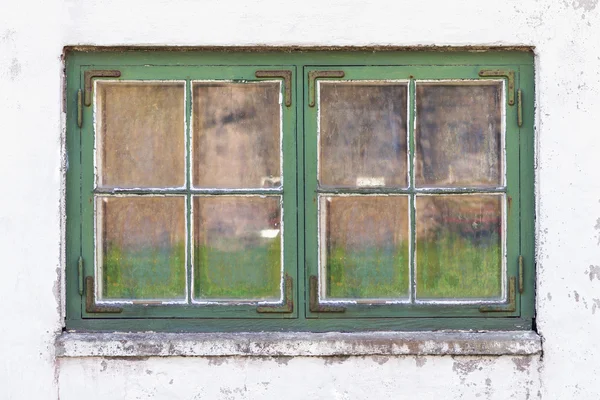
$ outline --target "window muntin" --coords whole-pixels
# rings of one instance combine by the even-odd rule
[[[257,318],[261,320],[243,328],[252,330],[260,326],[267,330],[278,329],[321,330],[340,329],[419,329],[423,326],[485,328],[507,326],[519,329],[528,325],[527,321],[519,318],[532,315],[532,288],[527,285],[524,295],[516,294],[516,311],[508,310],[486,314],[479,310],[479,299],[474,300],[475,304],[465,304],[455,305],[446,299],[447,306],[441,307],[437,298],[425,300],[415,308],[403,299],[375,298],[379,303],[373,306],[367,303],[348,304],[345,313],[312,312],[308,309],[309,287],[309,277],[319,272],[314,261],[316,237],[320,233],[315,224],[317,213],[313,207],[319,204],[315,195],[328,188],[316,189],[312,182],[313,172],[316,168],[313,157],[318,152],[313,147],[312,132],[316,132],[310,115],[316,109],[311,109],[304,103],[308,97],[306,72],[315,69],[306,62],[312,60],[318,61],[319,69],[344,69],[347,76],[339,81],[409,81],[409,90],[415,91],[414,82],[440,80],[507,81],[499,78],[479,78],[477,72],[484,69],[512,69],[516,74],[517,86],[529,90],[524,96],[534,93],[531,83],[533,78],[530,58],[512,54],[515,65],[506,65],[507,57],[492,54],[463,55],[448,57],[450,65],[444,66],[444,54],[429,54],[423,59],[419,53],[405,56],[389,55],[362,55],[345,53],[326,68],[330,61],[325,53],[302,54],[286,54],[286,62],[293,64],[292,69],[304,68],[305,75],[293,78],[294,92],[292,107],[284,107],[282,112],[283,138],[283,187],[283,203],[287,205],[286,212],[282,214],[286,228],[283,234],[286,238],[282,247],[284,275],[290,274],[295,280],[293,299],[295,303],[294,313],[286,315],[257,315],[254,305],[232,301],[225,306],[208,302],[193,307],[173,305],[158,305],[148,302],[144,305],[134,304],[125,307],[122,313],[117,315],[86,313],[84,307],[78,311],[71,306],[83,303],[77,299],[77,275],[66,281],[70,299],[76,299],[68,303],[69,326],[88,326],[95,330],[102,326],[128,326],[134,329],[145,326],[152,326],[160,330],[169,328],[174,323],[192,330],[230,330],[226,322],[220,323],[218,318]],[[119,80],[186,81],[186,146],[193,146],[191,135],[192,125],[192,98],[191,81],[206,82],[213,80],[237,83],[256,81],[253,73],[258,69],[285,69],[275,61],[281,58],[276,54],[247,55],[244,59],[251,62],[239,63],[237,56],[231,58],[226,54],[211,54],[207,58],[194,55],[181,57],[187,60],[178,67],[165,66],[164,60],[155,65],[147,60],[136,62],[137,54],[126,54],[124,58],[111,56],[112,64],[101,63],[103,54],[87,53],[70,59],[69,64],[76,66],[81,75],[75,81],[73,74],[69,73],[69,88],[83,87],[83,75],[86,70],[101,68],[109,69],[118,68],[123,72]],[[507,107],[504,118],[508,123],[505,166],[506,182],[504,186],[470,188],[474,194],[504,196],[506,235],[506,277],[511,279],[517,274],[515,259],[519,253],[524,254],[526,260],[532,260],[532,231],[528,218],[518,219],[519,212],[523,212],[521,203],[523,192],[525,197],[525,215],[531,215],[528,172],[532,148],[528,138],[519,142],[519,131],[516,127],[516,107]],[[93,117],[90,113],[90,108],[83,108],[82,147],[82,157],[84,168],[80,169],[81,187],[82,232],[90,232],[89,227],[94,225],[89,207],[95,203],[89,199],[90,170],[89,165],[90,143],[89,124]],[[356,181],[356,193],[350,193],[348,186],[331,186],[332,195],[394,197],[410,196],[406,187],[394,186],[389,188],[381,187],[381,180],[360,176]],[[268,178],[265,187],[251,189],[249,194],[245,188],[186,188],[190,195],[197,196],[279,196],[276,179]],[[68,246],[73,253],[68,260],[76,259],[80,253],[85,261],[84,272],[87,276],[91,271],[89,249],[94,247],[86,233],[81,238],[83,252],[74,253],[78,247]],[[95,195],[121,196],[128,194],[138,196],[151,195],[143,192],[148,188],[98,188]],[[455,195],[458,187],[415,187],[415,202],[426,194]],[[408,146],[415,155],[414,97],[408,98],[408,121],[409,141]],[[153,188],[155,196],[174,195],[187,196],[176,189]],[[295,209],[295,189],[301,194],[298,218],[291,218],[288,211]],[[140,318],[152,318],[155,322],[138,321],[108,323],[110,319]],[[79,139],[70,136],[68,143],[70,155],[75,154]],[[305,258],[301,253],[297,264],[293,259],[297,255],[295,247],[302,251],[302,243],[306,243]],[[531,128],[530,111],[525,110],[525,129],[529,132]],[[70,170],[71,176],[79,170],[77,162],[70,157]],[[369,325],[350,322],[354,317],[370,319]],[[76,109],[71,108],[69,124],[76,124]],[[186,162],[187,173],[192,176],[191,156]],[[526,281],[531,282],[533,270],[525,270]],[[258,67],[247,67],[251,63],[260,60],[262,65]],[[74,220],[70,217],[68,231],[73,232]],[[292,225],[291,233],[288,218],[298,222],[298,226]],[[415,224],[418,210],[408,219]],[[191,239],[187,244],[192,258],[193,246]],[[179,318],[190,319],[189,323],[177,322]],[[521,191],[518,181],[525,182],[525,188]],[[73,202],[68,199],[67,208],[72,210]],[[380,74],[381,70],[395,71],[395,73]],[[414,170],[409,176],[415,186]],[[297,169],[300,175],[285,173]],[[502,318],[508,316],[515,318],[514,322]],[[163,324],[162,318],[169,318],[171,322]],[[297,122],[296,115],[303,118],[303,123]],[[490,302],[501,305],[505,302],[496,300]],[[525,157],[525,165],[519,153],[519,149]],[[425,66],[436,59],[435,66]],[[187,209],[193,212],[190,199]],[[297,141],[284,139],[289,137],[301,139]],[[525,175],[520,177],[520,168],[525,171]],[[161,55],[168,59],[173,53]],[[523,75],[527,81],[518,83]],[[288,322],[278,322],[283,316]],[[203,320],[197,323],[193,322],[197,317]],[[503,290],[508,291],[508,284],[504,284]],[[192,283],[192,276],[187,276],[188,282]],[[501,317],[491,322],[490,317]],[[297,323],[287,318],[298,318]],[[368,60],[369,66],[360,66]],[[107,79],[98,79],[94,82],[107,81]],[[72,239],[75,246],[79,239]],[[418,268],[411,273],[419,274]],[[290,246],[289,235],[294,245]],[[234,69],[244,73],[233,73]],[[72,211],[68,211],[69,216],[74,215]],[[411,203],[408,208],[415,209]],[[416,247],[410,251],[418,252]],[[299,307],[304,308],[297,314]],[[73,178],[67,180],[73,184]],[[190,224],[188,232],[193,229]]]

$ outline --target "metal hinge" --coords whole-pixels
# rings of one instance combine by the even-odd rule
[[[326,71],[308,71],[308,79],[309,103],[309,107],[314,107],[316,100],[316,79],[329,78],[342,78],[345,76],[345,72],[340,70],[330,70]]]
[[[279,304],[269,305],[262,305],[257,307],[256,311],[259,313],[289,313],[293,312],[294,307],[293,296],[293,278],[286,274],[285,273],[284,284],[284,291],[283,302]]]
[[[517,97],[517,122],[519,127],[521,127],[523,123],[523,118],[522,99],[522,90],[518,88]]]
[[[255,72],[255,76],[258,78],[280,78],[283,80],[284,92],[284,100],[286,107],[290,107],[292,103],[292,70],[260,70]]]
[[[518,283],[519,293],[523,293],[524,291],[524,259],[522,255],[519,255],[518,260],[518,267],[519,281]]]
[[[86,313],[120,313],[124,310],[120,307],[112,306],[100,306],[96,304],[95,299],[95,291],[94,278],[91,276],[87,276],[85,279],[86,303]]]
[[[508,299],[507,303],[496,305],[489,305],[481,306],[479,309],[480,312],[516,312],[516,279],[514,276],[509,278],[509,286]]]
[[[93,90],[92,79],[98,77],[120,77],[122,73],[118,70],[89,70],[84,72],[84,100],[85,106],[90,106],[92,102],[92,94]]]
[[[82,97],[83,97],[81,89],[78,89],[77,94],[77,124],[80,129],[82,127],[83,117],[83,101]]]
[[[342,306],[321,304],[319,303],[318,284],[318,279],[316,275],[311,275],[309,279],[309,308],[311,312],[345,312],[346,308]]]
[[[83,295],[84,289],[84,281],[83,272],[84,262],[82,256],[80,256],[78,260],[78,289],[79,295]]]
[[[511,70],[504,70],[497,69],[493,70],[480,70],[479,76],[484,77],[506,77],[508,81],[507,96],[508,94],[508,104],[512,107],[515,103],[515,71]]]

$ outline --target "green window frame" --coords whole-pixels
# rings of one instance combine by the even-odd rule
[[[360,331],[462,329],[485,330],[531,330],[534,326],[534,149],[534,80],[533,53],[526,51],[402,51],[247,49],[177,51],[121,50],[86,51],[72,49],[66,55],[67,152],[66,197],[66,329],[100,331],[135,330],[216,332],[237,331]],[[223,188],[195,187],[194,180],[193,115],[194,85],[202,86],[202,82],[241,85],[275,84],[279,91],[280,164],[282,184],[278,187]],[[97,185],[98,158],[98,91],[109,84],[150,82],[180,82],[184,132],[181,176],[183,183],[156,187],[117,187]],[[199,252],[193,238],[195,199],[249,199],[275,199],[281,205],[279,297],[241,301],[196,301],[194,291],[198,284],[193,256]],[[100,204],[128,201],[129,197],[181,203],[185,250],[181,253],[186,293],[175,301],[110,301],[98,297],[98,226]],[[497,87],[500,105],[499,184],[486,186],[425,184],[417,177],[419,161],[417,110],[427,110],[417,103],[416,91],[438,86],[468,85]],[[486,299],[464,297],[455,301],[445,296],[421,299],[416,257],[425,257],[418,248],[419,208],[432,200],[454,204],[451,195],[498,199],[500,219],[500,296]],[[406,108],[401,127],[406,130],[404,176],[406,182],[386,185],[383,177],[356,178],[356,185],[344,183],[327,185],[321,171],[327,158],[320,135],[327,108],[321,104],[327,90],[342,90],[350,85],[363,85],[380,94],[393,87],[406,95]],[[329,249],[330,222],[322,215],[335,215],[329,207],[354,201],[357,210],[384,205],[369,216],[397,207],[405,216],[387,225],[407,241],[401,251],[405,267],[400,280],[405,290],[396,297],[369,298],[369,291],[340,285],[339,295],[334,295],[331,276],[322,264],[327,250],[343,261],[349,259],[347,253]],[[381,284],[381,277],[358,276],[359,285]],[[353,252],[353,243],[365,235],[345,241],[350,244],[344,251]],[[347,227],[359,219],[348,217]]]

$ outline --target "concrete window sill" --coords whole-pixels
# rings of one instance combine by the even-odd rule
[[[195,356],[202,357],[225,356],[256,356],[260,357],[287,356],[318,356],[423,355],[532,355],[542,352],[541,338],[534,332],[513,331],[509,332],[450,332],[409,332],[309,333],[299,332],[277,333],[262,332],[254,333],[65,333],[57,338],[56,349],[57,357],[146,357]]]

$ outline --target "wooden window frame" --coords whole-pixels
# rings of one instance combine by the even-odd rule
[[[531,330],[534,325],[534,139],[534,74],[532,53],[527,51],[493,51],[479,52],[457,51],[428,52],[320,50],[267,51],[263,49],[247,50],[148,51],[140,50],[105,49],[93,51],[69,51],[66,58],[67,146],[68,167],[66,180],[66,329],[100,331],[185,331],[208,332],[245,331],[355,331],[465,329],[480,330]],[[92,107],[84,106],[86,70],[120,70],[120,77],[99,77],[94,79],[182,79],[187,81],[201,79],[261,80],[254,75],[257,70],[290,70],[291,105],[283,104],[284,212],[287,216],[284,258],[284,270],[292,283],[291,312],[259,313],[256,305],[230,306],[189,306],[125,305],[120,313],[98,312],[89,308],[85,277],[93,275],[93,210],[90,212],[94,175],[90,162],[94,134]],[[506,120],[507,152],[506,165],[516,171],[508,183],[508,204],[511,228],[506,259],[508,277],[515,277],[514,309],[498,304],[495,310],[483,310],[481,304],[459,305],[408,305],[404,304],[377,306],[366,304],[344,305],[344,312],[311,307],[310,282],[316,271],[317,218],[316,214],[315,109],[308,106],[310,96],[309,72],[316,70],[346,70],[346,76],[338,79],[405,79],[412,83],[417,79],[492,79],[479,74],[483,70],[513,71],[515,104],[506,106]],[[495,76],[500,79],[509,87],[509,76]],[[379,76],[377,71],[392,71]],[[511,282],[507,279],[507,294]]]

